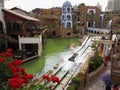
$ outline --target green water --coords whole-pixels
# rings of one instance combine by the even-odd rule
[[[79,45],[77,44],[79,43],[77,38],[67,38],[65,39],[47,39],[43,49],[42,56],[38,58],[27,62],[22,64],[21,66],[24,67],[28,74],[29,73],[33,73],[33,74],[41,71],[44,67],[46,59],[50,58],[50,56],[52,56],[58,53],[63,52],[69,49],[70,44],[75,43],[75,46]],[[56,58],[57,60],[57,57]]]

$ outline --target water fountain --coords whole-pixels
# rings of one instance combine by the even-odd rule
[[[100,17],[100,28],[104,27],[103,26],[104,14],[101,14]]]
[[[112,20],[109,20],[108,25],[107,23],[107,28],[110,29],[111,29]]]

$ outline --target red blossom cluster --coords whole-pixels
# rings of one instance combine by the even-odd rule
[[[60,84],[60,80],[59,77],[52,75],[51,74],[51,78],[49,75],[44,75],[41,77],[49,82],[52,81],[54,83],[58,82],[56,83]],[[51,90],[53,86],[51,85],[50,84],[49,89]]]
[[[56,83],[60,84],[60,80],[59,77],[52,75],[52,81],[53,83],[58,82]]]
[[[50,77],[47,75],[43,75],[42,78],[47,80],[49,82],[50,81]]]
[[[55,83],[57,82],[59,85],[60,81],[59,77],[53,75],[52,74],[50,78],[48,75],[43,75],[42,78],[45,79],[50,82],[50,80],[54,83]]]
[[[17,88],[22,88],[23,84],[27,84],[26,85],[30,82],[28,81],[33,78],[33,75],[31,74],[27,74],[24,69],[25,68],[21,68],[20,65],[22,64],[22,60],[12,60],[12,49],[10,48],[5,52],[0,53],[0,68],[3,68],[3,63],[5,67],[6,64],[6,67],[10,70],[6,70],[8,73],[9,71],[9,75],[11,73],[12,74],[10,78],[8,78],[8,81],[9,87],[15,90],[19,89]]]

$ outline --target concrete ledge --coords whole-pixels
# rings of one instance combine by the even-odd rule
[[[102,70],[103,70],[104,66],[103,62],[97,69],[89,74],[88,75],[88,81],[89,81],[95,76]]]

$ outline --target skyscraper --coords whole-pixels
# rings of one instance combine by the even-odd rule
[[[106,11],[116,11],[120,10],[120,0],[108,0],[108,4],[106,9],[108,10]]]
[[[0,7],[4,7],[4,0],[0,0]]]
[[[108,4],[106,9],[108,10],[106,11],[112,11],[113,9],[114,4],[114,0],[108,0]]]
[[[113,2],[114,6],[113,4],[113,10],[116,11],[120,10],[120,0],[114,0],[114,4]]]

